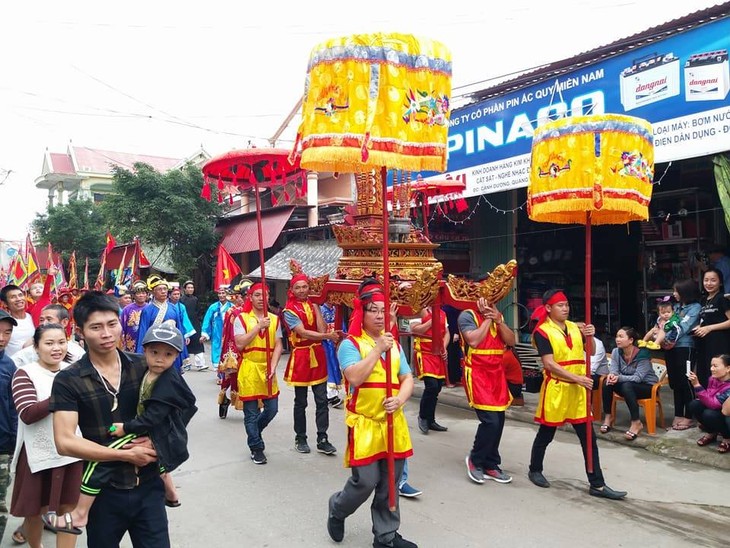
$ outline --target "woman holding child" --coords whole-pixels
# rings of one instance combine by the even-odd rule
[[[669,384],[674,396],[674,409],[675,417],[672,424],[673,430],[685,430],[694,426],[689,409],[689,403],[695,398],[687,377],[688,369],[687,364],[691,368],[696,359],[695,342],[693,331],[698,324],[701,307],[699,291],[696,280],[688,279],[677,282],[674,286],[674,297],[678,304],[675,310],[680,319],[677,329],[678,334],[674,346],[666,350],[665,355]]]
[[[67,342],[64,328],[57,324],[48,324],[37,327],[32,341],[38,355],[38,361],[27,365],[17,371],[13,379],[12,393],[19,417],[17,442],[13,463],[15,477],[11,505],[11,515],[25,518],[25,532],[31,548],[40,548],[43,528],[42,514],[50,510],[51,515],[65,515],[73,509],[78,501],[82,470],[82,462],[76,458],[59,456],[54,443],[52,418],[49,412],[49,400],[55,376],[66,365],[63,360],[67,352]],[[60,529],[55,541],[58,548],[75,547],[75,536],[82,531],[72,526],[67,529]]]

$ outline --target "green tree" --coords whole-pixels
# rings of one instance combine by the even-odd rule
[[[208,265],[210,254],[217,244],[219,236],[215,229],[216,221],[222,213],[221,206],[215,201],[209,202],[199,197],[203,181],[202,171],[189,163],[181,170],[174,170],[161,174],[147,164],[136,163],[133,172],[120,167],[114,167],[113,193],[107,196],[100,207],[113,234],[123,241],[129,241],[138,236],[142,242],[168,249],[174,266],[180,278],[189,277],[196,267]]]
[[[72,200],[66,204],[49,207],[45,214],[37,214],[32,224],[35,232],[38,236],[40,245],[45,246],[50,242],[56,252],[60,252],[67,266],[71,252],[76,251],[78,269],[79,283],[83,283],[84,258],[89,257],[89,277],[92,285],[98,271],[100,255],[105,245],[105,225],[102,213],[90,200]],[[45,269],[45,264],[39,266]]]

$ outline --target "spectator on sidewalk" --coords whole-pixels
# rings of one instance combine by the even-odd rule
[[[27,302],[24,294],[21,288],[15,285],[10,284],[3,287],[0,291],[0,300],[5,305],[10,316],[14,319],[16,323],[10,338],[5,348],[5,353],[9,358],[24,347],[25,343],[31,339],[35,330],[35,326],[32,317],[26,310]]]
[[[17,326],[17,321],[4,310],[0,309],[0,539],[2,539],[7,521],[7,511],[6,495],[10,480],[10,466],[16,443],[17,425],[17,413],[13,401],[11,389],[12,379],[16,369],[12,360],[6,353],[7,346],[12,336],[13,329]]]
[[[165,492],[156,453],[148,439],[139,438],[121,450],[106,447],[112,440],[108,427],[116,422],[130,421],[136,417],[141,383],[147,369],[143,356],[119,352],[117,345],[121,332],[116,298],[91,290],[78,300],[74,309],[74,318],[86,344],[87,354],[80,360],[58,373],[53,383],[49,408],[53,415],[54,438],[59,454],[89,461],[117,462],[112,485],[102,491],[93,505],[86,530],[88,546],[92,548],[116,548],[127,531],[137,547],[169,548],[170,544],[165,506]],[[81,430],[82,437],[77,435],[77,427]]]
[[[652,387],[658,380],[651,363],[651,356],[648,349],[638,347],[639,333],[632,327],[625,326],[618,330],[616,336],[616,348],[612,351],[609,370],[603,385],[602,398],[604,417],[600,432],[604,434],[611,430],[612,417],[611,412],[614,393],[620,395],[625,401],[630,413],[631,423],[630,427],[625,433],[625,438],[631,441],[635,440],[643,429],[643,424],[640,419],[638,400],[651,397]]]
[[[687,362],[690,362],[690,370],[696,361],[695,343],[692,333],[699,322],[699,315],[701,310],[699,289],[695,280],[687,279],[675,283],[673,297],[678,304],[675,310],[680,319],[677,329],[677,337],[673,347],[666,350],[665,355],[669,384],[674,396],[674,412],[675,416],[672,425],[673,430],[685,430],[694,426],[689,409],[689,404],[694,398],[692,388],[687,379]]]
[[[689,408],[693,416],[701,425],[706,434],[697,440],[697,445],[706,446],[716,441],[719,434],[723,438],[718,447],[718,453],[726,453],[730,451],[730,424],[723,414],[723,409],[730,398],[730,355],[723,354],[713,357],[711,364],[711,375],[706,388],[701,384],[696,373],[691,372],[688,376],[697,398],[690,403]]]

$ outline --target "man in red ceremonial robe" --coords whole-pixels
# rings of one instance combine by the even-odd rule
[[[303,274],[298,274],[292,278],[283,315],[287,328],[291,351],[284,378],[288,385],[294,387],[295,395],[293,412],[295,437],[295,450],[301,453],[309,453],[310,449],[307,442],[305,410],[307,406],[308,387],[311,387],[316,407],[315,418],[317,429],[317,451],[331,456],[337,449],[328,441],[327,432],[329,424],[329,410],[327,396],[327,384],[328,374],[325,350],[320,341],[327,340],[338,341],[341,335],[337,332],[328,332],[327,328],[318,305],[309,301],[309,279]]]
[[[515,334],[504,322],[504,318],[494,305],[487,302],[483,297],[477,301],[477,311],[465,310],[459,315],[458,322],[464,353],[464,373],[463,382],[470,406],[474,409],[480,422],[471,452],[466,458],[467,476],[476,483],[482,484],[486,480],[493,480],[499,483],[510,483],[512,478],[500,469],[501,460],[499,448],[505,421],[505,411],[510,405],[512,398],[508,388],[503,361],[505,345],[513,346],[515,342]]]
[[[416,376],[425,383],[419,410],[418,423],[419,430],[424,434],[428,434],[430,430],[441,432],[449,430],[435,421],[435,411],[438,401],[438,396],[446,378],[446,349],[450,336],[445,313],[439,310],[440,323],[442,336],[442,341],[434,341],[432,325],[433,320],[431,307],[426,307],[421,312],[419,321],[414,321],[411,326],[414,341],[415,357],[415,368]],[[438,345],[438,354],[434,354],[434,345]]]

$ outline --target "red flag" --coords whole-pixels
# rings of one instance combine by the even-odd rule
[[[111,234],[110,231],[107,231],[106,236],[106,244],[104,252],[105,256],[109,254],[116,245],[116,242],[114,238]]]
[[[229,285],[235,276],[241,273],[241,270],[239,266],[231,256],[223,247],[222,245],[218,245],[217,259],[214,289],[217,290],[222,285]]]

